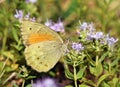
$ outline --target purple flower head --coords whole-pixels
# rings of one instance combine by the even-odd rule
[[[107,42],[109,47],[113,46],[113,45],[119,40],[112,37],[109,37],[108,33],[106,36],[106,42]]]
[[[25,14],[25,19],[27,19],[27,21],[30,17],[30,13],[29,12],[26,16]]]
[[[53,24],[52,20],[47,20],[45,23],[46,26],[51,27]]]
[[[56,23],[55,23],[50,20],[46,20],[48,21],[44,24],[49,27],[53,30],[57,32],[59,32],[63,33],[64,31],[64,27],[62,22],[60,21]]]
[[[38,1],[36,0],[26,0],[26,3],[31,3],[29,2],[33,3],[36,3]]]
[[[87,31],[91,32],[95,31],[95,29],[92,23],[89,24],[85,22],[84,22],[80,25],[80,29],[84,31],[89,30]]]
[[[34,17],[29,19],[33,22],[37,21],[35,19],[35,18],[36,17]]]
[[[32,87],[43,87],[43,85],[40,79],[37,79],[36,82],[32,83]]]
[[[98,32],[94,33],[93,32],[89,32],[88,34],[87,32],[87,40],[91,40],[94,39],[98,40],[99,39],[104,38],[104,34],[102,32]]]
[[[17,10],[16,8],[16,15],[15,13],[14,17],[19,19],[22,20],[23,16],[23,11],[21,10]]]
[[[51,25],[51,29],[52,29],[57,32],[62,32],[63,34],[64,30],[64,27],[62,22],[57,22],[59,23],[55,23],[52,27]]]
[[[80,25],[80,29],[84,31],[87,29],[88,25],[86,22],[84,22]]]
[[[84,48],[81,43],[74,43],[76,42],[72,43],[72,49],[76,50],[78,52],[84,49]]]
[[[30,17],[30,13],[28,13],[28,14],[24,16],[23,13],[23,11],[21,10],[16,10],[16,15],[15,13],[14,17],[19,19],[21,22],[23,19],[28,20],[35,21],[35,17],[31,18]]]
[[[93,32],[95,29],[93,25],[93,23],[92,23],[88,25],[88,28],[90,32]]]
[[[43,87],[58,87],[53,79],[47,78],[48,79],[44,79],[43,83]]]
[[[56,84],[58,83],[54,82],[56,81],[50,78],[46,78],[44,79],[37,79],[36,82],[33,82],[32,87],[58,87],[60,86]]]

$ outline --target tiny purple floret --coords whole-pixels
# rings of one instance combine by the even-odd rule
[[[81,43],[74,43],[76,42],[72,43],[72,49],[76,50],[77,52],[83,50],[84,48]]]
[[[23,11],[21,10],[17,10],[16,8],[16,14],[14,16],[15,18],[22,19],[23,17]]]

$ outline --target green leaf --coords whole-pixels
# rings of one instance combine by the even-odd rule
[[[88,84],[94,87],[95,87],[95,82],[94,82],[91,80],[89,80],[83,77],[82,80],[83,82]]]
[[[81,68],[77,74],[77,79],[83,78],[82,77],[87,66],[84,66],[82,69]]]
[[[120,84],[117,84],[117,87],[120,87]]]
[[[110,85],[105,82],[102,82],[102,87],[110,87]]]
[[[77,1],[78,0],[70,0],[72,1],[71,4],[68,9],[62,16],[64,18],[69,17],[67,16],[71,15],[71,13],[76,11]]]
[[[13,83],[13,87],[20,87],[15,83]]]
[[[14,38],[17,43],[19,39],[17,32],[18,31],[14,28],[12,28],[12,33]]]
[[[30,84],[27,85],[27,86],[24,87],[32,87],[32,85]]]
[[[109,65],[113,66],[118,64],[119,60],[119,58],[117,58]]]
[[[31,79],[36,78],[36,76],[29,76],[25,79]]]
[[[69,86],[64,86],[67,87],[74,87],[71,85],[67,85]]]
[[[91,74],[95,75],[95,67],[91,66],[89,66],[90,72]]]
[[[109,74],[104,74],[106,75],[102,75],[99,79],[97,83],[97,86],[99,86],[101,82],[109,76],[111,75]]]
[[[99,62],[98,63],[94,68],[94,66],[90,66],[90,73],[98,77],[98,76],[102,74],[103,70],[102,64]]]
[[[70,69],[65,69],[65,74],[68,79],[74,79],[74,75],[68,70]]]
[[[116,77],[112,79],[113,85],[116,86],[119,80],[119,78],[116,78]]]
[[[103,54],[99,60],[99,62],[101,62],[108,56],[108,52],[107,52]]]
[[[82,85],[79,85],[79,87],[91,87],[89,86],[84,84],[80,84]]]
[[[3,69],[4,63],[0,61],[0,75]]]
[[[113,87],[117,87],[117,85],[119,82],[119,77],[117,78],[118,77],[113,77],[112,80],[111,80],[108,82],[110,86],[111,85]]]
[[[95,63],[91,58],[89,54],[87,54],[88,57],[87,58],[91,65],[94,66],[95,66]]]
[[[96,65],[96,71],[95,69],[96,75],[97,76],[98,76],[102,74],[103,70],[103,68],[101,62],[98,62],[98,65]]]

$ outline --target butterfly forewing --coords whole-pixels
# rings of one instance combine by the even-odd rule
[[[41,42],[45,40],[55,41],[59,41],[59,42],[63,43],[63,42],[60,36],[55,32],[51,29],[46,26],[39,23],[32,22],[30,21],[25,20],[21,22],[21,32],[24,42],[24,43],[26,46],[32,44],[39,42]],[[32,42],[31,39],[35,40]]]

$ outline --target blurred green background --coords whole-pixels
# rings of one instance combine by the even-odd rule
[[[23,54],[24,47],[22,43],[19,25],[18,21],[19,20],[14,17],[14,14],[16,14],[16,8],[17,10],[21,10],[25,13],[24,14],[30,13],[31,17],[35,17],[37,21],[41,21],[43,24],[47,19],[51,19],[56,22],[59,18],[63,21],[65,28],[66,32],[71,32],[66,34],[76,34],[71,31],[75,31],[76,26],[79,26],[79,21],[84,22],[89,22],[94,24],[96,29],[105,33],[109,33],[110,35],[120,39],[120,0],[39,0],[35,3],[26,3],[26,1],[24,0],[0,0],[0,73],[1,77],[5,77],[0,82],[1,83],[9,76],[10,76],[13,71],[18,71],[18,66],[19,68],[20,64],[24,64],[20,61],[24,59]],[[4,68],[5,68],[6,73],[4,71],[3,67]],[[6,66],[4,67],[4,63]]]

